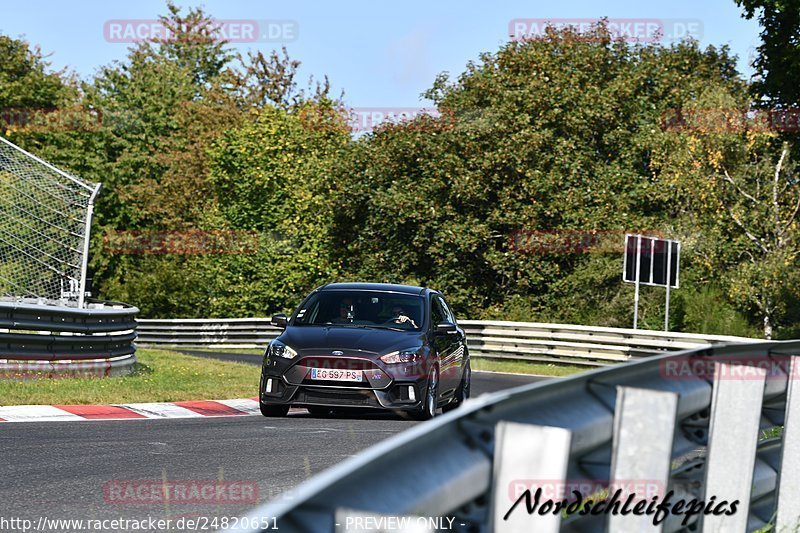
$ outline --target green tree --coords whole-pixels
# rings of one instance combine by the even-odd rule
[[[771,161],[769,154],[759,156],[733,175],[724,167],[719,177],[721,201],[729,218],[744,242],[741,246],[742,261],[733,269],[730,290],[735,301],[742,306],[755,311],[762,321],[764,338],[772,339],[775,324],[786,314],[788,305],[797,303],[800,292],[797,288],[800,281],[797,268],[800,251],[797,216],[800,209],[800,186],[795,175],[795,169],[789,160],[789,147],[784,143],[776,162]]]
[[[423,117],[408,124],[386,127],[361,141],[348,162],[339,168],[333,241],[347,277],[355,278],[429,283],[447,292],[460,312],[469,316],[502,316],[512,302],[517,314],[544,320],[590,319],[612,325],[630,325],[630,298],[620,279],[621,242],[624,231],[658,230],[669,236],[691,225],[692,204],[683,205],[694,194],[692,180],[706,179],[698,173],[676,180],[654,161],[666,112],[689,104],[706,89],[744,96],[747,88],[735,71],[735,61],[724,48],[700,50],[696,43],[633,46],[613,40],[602,24],[589,36],[554,30],[541,39],[509,43],[493,54],[485,53],[455,81],[441,75],[427,94],[443,114],[440,118]],[[619,242],[613,254],[555,252],[542,249],[520,254],[509,244],[516,231],[570,236],[576,232],[616,232]],[[569,295],[574,287],[604,288],[603,297]]]
[[[273,53],[268,60],[260,52],[245,59],[235,54],[217,36],[212,19],[200,9],[190,9],[185,16],[171,3],[162,22],[169,30],[167,37],[133,47],[126,61],[106,67],[94,82],[90,95],[113,119],[108,124],[113,130],[114,161],[110,177],[106,179],[112,192],[105,197],[100,219],[105,231],[116,230],[168,231],[178,231],[173,238],[193,240],[191,231],[218,232],[258,231],[262,236],[258,249],[277,245],[273,236],[281,232],[263,225],[253,225],[248,216],[262,208],[257,202],[267,197],[252,197],[236,203],[213,174],[226,156],[214,148],[230,132],[244,130],[262,116],[270,116],[275,105],[291,112],[296,119],[308,115],[306,92],[298,90],[295,75],[299,62]],[[264,272],[264,257],[255,262],[251,254],[228,253],[205,255],[146,254],[142,256],[110,254],[101,250],[94,264],[103,293],[111,298],[132,299],[154,316],[237,314],[263,314],[269,303],[286,301],[277,297],[262,302],[252,290],[257,272]],[[183,291],[183,296],[160,297],[180,276],[194,288]],[[333,102],[325,104],[328,85],[319,85],[311,97],[318,105],[314,109],[339,106]],[[231,239],[251,239],[250,233],[231,233]],[[247,175],[231,175],[231,181],[250,179]],[[267,202],[279,209],[281,197]],[[314,152],[316,139],[303,146]],[[261,152],[238,155],[244,160]],[[234,68],[237,59],[243,68]]]
[[[143,43],[142,48],[148,56],[162,58],[189,72],[193,86],[199,88],[210,88],[224,73],[235,56],[228,47],[213,19],[201,8],[189,8],[187,13],[183,15],[181,9],[170,1],[167,1],[168,14],[159,18],[165,29],[165,36],[156,38],[149,42]]]
[[[753,65],[758,75],[753,85],[758,101],[763,97],[773,104],[791,106],[800,105],[800,89],[796,82],[795,74],[800,67],[800,3],[796,0],[737,0],[737,5],[744,8],[744,18],[751,19],[757,17],[762,29],[761,34],[761,43],[757,49],[758,53]]]
[[[28,112],[27,118],[37,110],[50,110],[71,101],[75,96],[75,88],[72,84],[73,80],[67,77],[65,71],[51,71],[50,66],[40,49],[21,39],[16,39],[0,34],[0,57],[4,58],[0,64],[0,111],[9,111]]]
[[[256,253],[208,257],[209,270],[218,274],[217,295],[212,305],[212,313],[233,309],[244,315],[261,315],[272,310],[289,308],[313,287],[334,277],[335,264],[328,255],[331,248],[328,229],[334,216],[329,201],[333,184],[330,178],[332,165],[347,149],[349,134],[343,115],[335,102],[324,100],[316,102],[308,101],[292,112],[270,107],[254,111],[255,119],[225,133],[213,147],[211,177],[218,200],[218,226],[235,231],[251,231],[261,236]]]

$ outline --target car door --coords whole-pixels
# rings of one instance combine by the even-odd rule
[[[435,329],[437,324],[444,322],[451,322],[452,317],[448,317],[444,303],[442,299],[439,295],[434,294],[431,298],[431,323],[434,346],[437,352],[440,368],[440,389],[443,394],[453,390],[458,386],[460,373],[458,363],[455,361],[458,355],[456,352],[458,347],[457,334],[436,334]]]
[[[454,313],[442,296],[441,303],[447,320],[457,326],[457,334],[451,335],[453,343],[453,359],[456,375],[456,386],[460,383],[464,362],[467,347],[466,342],[466,335],[464,330],[459,326]]]

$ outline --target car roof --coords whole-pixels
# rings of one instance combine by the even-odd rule
[[[321,291],[336,290],[365,290],[402,293],[418,295],[422,295],[427,290],[431,290],[424,287],[397,284],[381,283],[358,283],[350,282],[348,283],[330,283],[320,288]]]

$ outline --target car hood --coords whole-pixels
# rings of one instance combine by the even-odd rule
[[[424,334],[418,331],[398,331],[385,329],[333,326],[289,326],[277,339],[300,353],[319,353],[323,351],[340,350],[346,352],[358,351],[367,354],[382,355],[395,350],[407,348],[423,344],[424,340]]]

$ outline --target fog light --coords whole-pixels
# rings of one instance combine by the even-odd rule
[[[267,393],[271,393],[272,391],[272,379],[267,379],[266,386],[266,391]]]
[[[409,400],[414,401],[416,400],[415,391],[414,387],[412,386],[408,386],[408,392]]]

